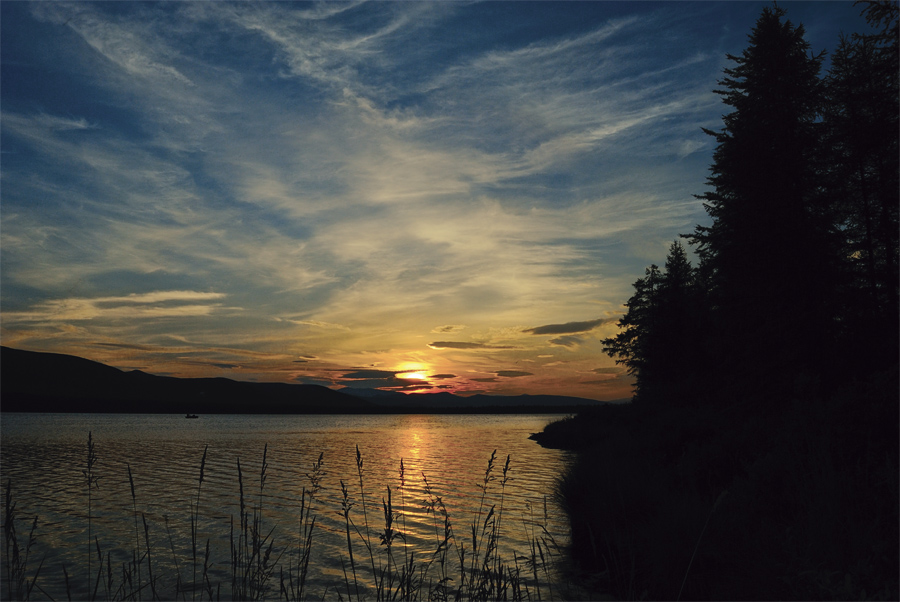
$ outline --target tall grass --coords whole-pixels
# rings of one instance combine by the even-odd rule
[[[11,598],[23,600],[29,599],[33,590],[37,587],[36,583],[43,564],[43,559],[29,581],[28,576],[28,568],[29,558],[38,522],[38,517],[34,517],[28,537],[23,549],[19,541],[16,529],[16,505],[11,495],[12,484],[8,481],[5,496],[3,529],[5,548],[5,591]]]
[[[196,582],[197,566],[197,553],[199,513],[201,491],[205,473],[205,467],[208,449],[208,444],[204,449],[200,465],[196,501],[191,503],[191,536],[192,558],[192,581],[191,586],[192,600],[196,600],[196,594],[197,586]],[[205,560],[203,573],[205,577],[207,573],[207,566]],[[207,550],[206,559],[208,559],[209,541],[207,539]]]
[[[366,486],[363,456],[356,447],[358,494],[341,480],[340,510],[321,506],[318,498],[325,477],[323,453],[310,467],[296,507],[298,522],[295,540],[291,535],[276,542],[276,527],[264,520],[268,471],[268,447],[264,446],[255,493],[251,494],[244,467],[237,458],[237,514],[226,523],[228,561],[214,570],[213,537],[201,536],[200,525],[205,523],[202,500],[209,448],[204,449],[200,462],[196,490],[188,494],[190,547],[185,554],[176,549],[170,515],[163,515],[169,551],[154,550],[153,528],[140,508],[142,499],[130,463],[125,466],[131,501],[125,503],[135,528],[132,550],[101,549],[100,539],[92,533],[93,500],[91,494],[100,480],[94,439],[89,432],[86,469],[82,470],[88,491],[87,508],[89,548],[87,598],[114,600],[248,600],[281,599],[286,601],[331,598],[365,600],[520,600],[543,599],[543,591],[550,592],[551,562],[546,526],[534,517],[521,517],[534,538],[528,549],[503,557],[501,541],[507,483],[511,480],[510,456],[502,468],[497,496],[496,451],[491,455],[479,486],[481,491],[478,508],[468,525],[466,538],[458,539],[447,506],[423,473],[421,479],[426,497],[421,508],[433,519],[434,543],[412,546],[408,529],[410,475],[401,458],[395,482],[387,485],[381,494],[380,525],[369,524],[377,510],[370,508],[372,497]],[[36,591],[52,599],[45,589],[73,598],[68,572],[64,566],[59,576],[42,574],[43,561],[35,569],[28,565],[39,519],[34,517],[27,542],[23,546],[16,532],[16,506],[7,483],[4,520],[5,560],[4,598],[28,600]],[[342,517],[345,549],[340,555],[343,579],[313,592],[310,586],[310,567],[321,554],[334,554],[334,549],[317,549],[318,513],[335,512]],[[189,561],[191,566],[186,580],[183,571]]]
[[[88,514],[87,569],[87,583],[89,589],[92,577],[91,562],[93,553],[91,548],[92,522],[92,491],[95,487],[99,488],[99,479],[101,478],[94,473],[94,467],[97,458],[92,438],[92,433],[89,431],[87,446],[86,468],[83,472],[88,496]],[[99,572],[97,582],[99,585]],[[96,595],[96,589],[95,587],[94,598]]]

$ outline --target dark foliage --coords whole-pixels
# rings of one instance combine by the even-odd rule
[[[583,590],[576,594],[585,599],[705,599],[896,600],[900,594],[898,539],[898,439],[897,370],[890,371],[848,385],[813,407],[796,400],[774,414],[750,403],[689,409],[630,404],[605,406],[548,428],[545,443],[560,441],[578,450],[577,459],[559,483],[559,500],[571,523],[571,553]]]
[[[900,8],[896,2],[868,3],[865,12],[868,21],[879,30],[873,33],[842,38],[832,58],[832,67],[825,81],[822,148],[826,149],[822,178],[825,198],[842,235],[843,273],[837,293],[841,308],[840,341],[858,365],[878,364],[893,365],[898,361],[896,338],[884,334],[898,332],[898,279],[900,272],[898,265],[898,221],[900,180],[898,138],[900,123],[898,108],[898,80],[900,72],[898,21]]]
[[[663,270],[653,264],[635,284],[617,335],[605,340],[605,351],[636,377],[633,403],[600,408],[548,426],[539,442],[577,450],[577,459],[560,482],[559,497],[571,520],[573,557],[582,572],[582,597],[611,596],[615,599],[895,599],[900,595],[900,548],[898,356],[900,328],[898,245],[900,200],[898,2],[864,2],[862,10],[874,31],[840,39],[827,75],[819,75],[823,54],[811,54],[802,26],[790,24],[779,6],[764,9],[741,56],[733,56],[717,91],[730,108],[720,131],[707,131],[717,143],[703,201],[712,222],[687,236],[700,261],[694,268],[680,244],[672,244]]]
[[[726,71],[717,91],[732,111],[723,117],[723,129],[708,132],[717,142],[706,193],[699,195],[712,221],[686,237],[696,250],[700,265],[692,268],[682,247],[673,243],[663,271],[654,265],[637,281],[618,335],[605,340],[605,350],[636,377],[635,400],[680,405],[721,402],[721,393],[740,383],[742,399],[779,398],[772,391],[807,400],[840,385],[845,375],[881,371],[898,363],[898,298],[898,255],[900,184],[898,180],[898,6],[896,2],[869,3],[864,12],[879,32],[842,39],[826,77],[819,76],[823,53],[812,55],[801,25],[793,26],[781,8],[765,8],[749,38],[749,46]]]
[[[689,392],[695,387],[692,378],[698,358],[704,354],[701,340],[696,335],[704,329],[706,293],[696,272],[692,268],[682,245],[676,240],[671,246],[662,272],[655,264],[647,269],[645,276],[634,284],[635,293],[626,304],[628,311],[619,322],[622,331],[614,337],[604,340],[604,350],[620,363],[625,364],[636,380],[636,399],[655,399],[663,393],[672,404],[689,405],[694,401]]]

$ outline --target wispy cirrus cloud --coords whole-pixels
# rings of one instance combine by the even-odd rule
[[[503,345],[493,345],[484,343],[470,342],[442,341],[438,341],[427,344],[431,349],[448,349],[471,350],[505,350],[512,349],[515,347]]]
[[[217,311],[241,311],[236,307],[225,307],[220,303],[210,303],[226,296],[222,293],[187,291],[158,291],[156,292],[115,297],[71,298],[45,301],[38,304],[28,311],[3,312],[3,322],[68,322],[99,319],[110,320],[138,320],[177,317],[190,317],[207,316]]]
[[[100,5],[36,7],[34,15],[83,39],[89,52],[109,61],[90,80],[128,119],[87,113],[53,118],[4,113],[4,130],[76,175],[77,186],[44,184],[46,196],[62,207],[74,200],[69,221],[81,229],[47,223],[14,199],[6,207],[5,279],[21,286],[39,283],[48,299],[23,310],[33,323],[56,316],[94,316],[100,308],[85,301],[58,306],[63,288],[111,281],[110,266],[136,282],[149,276],[174,283],[189,275],[201,286],[219,288],[241,309],[241,321],[254,325],[257,346],[279,338],[301,342],[311,355],[355,363],[367,354],[386,354],[405,347],[403,331],[432,331],[435,316],[446,316],[449,324],[534,321],[526,317],[531,306],[551,306],[565,290],[591,297],[573,266],[586,258],[582,242],[680,218],[687,213],[656,211],[653,196],[605,197],[596,190],[578,204],[547,199],[544,191],[561,168],[570,169],[625,123],[614,113],[585,117],[600,95],[559,78],[568,69],[576,81],[600,72],[584,65],[584,49],[609,43],[616,34],[636,25],[634,17],[521,48],[468,52],[459,60],[427,69],[394,50],[416,40],[427,57],[446,53],[439,43],[420,46],[430,30],[459,15],[461,6],[379,5],[363,17],[351,6],[309,10],[279,5],[205,7],[188,3],[160,11],[138,6],[111,16]],[[179,309],[154,306],[128,310],[144,316],[197,313],[224,325],[234,314],[212,304],[183,304]],[[501,353],[516,351],[516,344],[436,341],[424,348]],[[243,41],[245,52],[238,58],[218,53],[213,41],[223,33]],[[11,186],[32,187],[15,167],[4,174]],[[171,28],[196,31],[192,46],[185,46]],[[59,135],[87,129],[103,134],[79,140]],[[285,103],[283,85],[296,86],[298,104]],[[138,124],[148,137],[125,136],[126,122]],[[599,53],[622,60],[628,53],[610,46]],[[225,342],[209,331],[201,336],[208,344]],[[632,104],[631,129],[643,122]],[[127,310],[105,307],[107,318]],[[437,333],[459,332],[452,325]]]
[[[208,364],[258,378],[270,369],[286,380],[303,379],[339,386],[336,375],[352,366],[394,367],[414,359],[456,386],[485,375],[497,381],[551,387],[552,375],[589,370],[601,350],[591,332],[607,323],[582,317],[615,314],[647,262],[659,261],[672,238],[704,217],[695,193],[702,192],[711,144],[699,127],[716,127],[722,110],[714,89],[725,54],[742,48],[744,13],[751,22],[757,9],[719,4],[534,3],[525,11],[515,3],[262,3],[250,4],[0,3],[5,25],[3,103],[2,325],[5,338],[26,345],[97,350],[99,360],[128,354],[129,366],[163,362],[166,372],[177,372],[177,355],[151,352],[183,339],[182,348],[210,350]],[[535,362],[527,380],[496,377],[494,360]],[[543,365],[547,344],[565,347],[569,364]],[[215,292],[221,297],[152,299],[159,291]],[[239,349],[268,356],[246,361],[219,349]],[[439,340],[467,329],[464,341]]]

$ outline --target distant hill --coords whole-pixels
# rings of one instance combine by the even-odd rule
[[[315,385],[245,382],[222,378],[180,378],[151,375],[138,370],[125,371],[76,356],[34,352],[0,346],[0,412],[67,412],[212,414],[397,413],[541,412],[564,413],[604,404],[595,400],[573,397],[540,395],[502,396],[479,395],[463,397],[447,393],[425,394],[407,394],[370,389],[343,389],[339,391]]]
[[[566,396],[540,395],[497,396],[480,394],[464,397],[445,392],[438,393],[408,394],[371,389],[363,389],[343,388],[340,392],[362,398],[376,405],[384,407],[414,409],[425,412],[432,411],[476,411],[489,409],[500,412],[514,410],[523,410],[535,412],[557,412],[561,413],[578,410],[588,406],[596,407],[607,403],[590,399]]]
[[[0,412],[93,412],[116,413],[185,413],[202,414],[225,413],[365,413],[374,407],[367,401],[320,386],[295,384],[242,382],[224,378],[180,378],[157,376],[135,370],[127,372],[96,362],[69,355],[25,351],[0,346]]]

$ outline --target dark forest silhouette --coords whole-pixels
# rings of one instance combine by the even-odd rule
[[[824,54],[811,54],[802,25],[793,25],[779,6],[764,8],[741,55],[732,56],[716,91],[729,108],[720,131],[708,131],[717,144],[702,200],[712,223],[683,236],[698,254],[695,267],[680,240],[672,244],[662,269],[653,264],[635,284],[617,335],[604,340],[605,350],[636,378],[633,403],[600,408],[548,426],[538,441],[580,451],[560,484],[559,496],[572,524],[572,553],[587,597],[610,595],[617,599],[894,599],[900,597],[898,503],[898,217],[900,186],[898,179],[898,2],[879,1],[862,4],[872,32],[841,37],[826,75],[820,75]]]
[[[721,391],[730,391],[738,381],[745,396],[769,396],[772,389],[809,395],[837,385],[846,373],[875,372],[897,365],[898,359],[898,158],[898,77],[897,4],[869,4],[866,17],[883,32],[842,39],[826,78],[818,77],[823,56],[811,54],[802,26],[793,26],[780,8],[766,8],[750,37],[750,45],[741,56],[728,56],[737,66],[727,69],[717,92],[733,110],[723,118],[723,130],[707,131],[717,142],[707,193],[699,195],[713,223],[684,236],[697,251],[699,265],[694,269],[678,241],[672,245],[663,270],[654,265],[636,282],[617,336],[605,340],[605,350],[636,377],[636,399],[675,403],[718,403]]]

